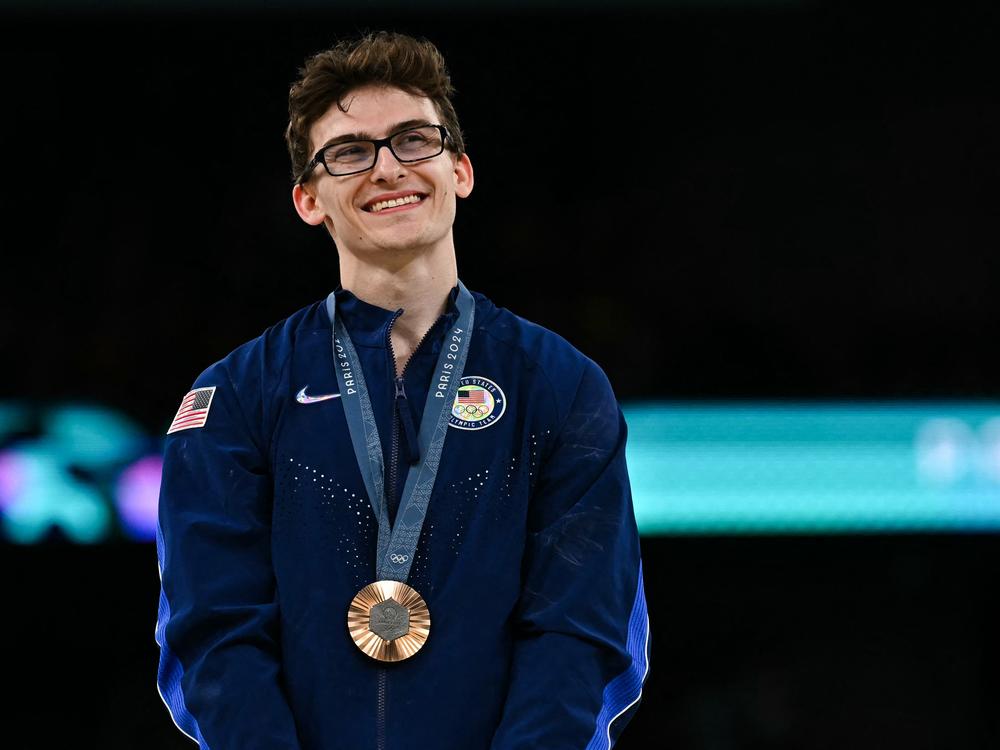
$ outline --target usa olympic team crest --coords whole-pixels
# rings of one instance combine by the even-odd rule
[[[506,409],[506,398],[501,388],[491,380],[477,376],[466,376],[461,379],[459,388],[454,402],[449,420],[450,426],[466,430],[476,430],[485,428],[498,421]]]

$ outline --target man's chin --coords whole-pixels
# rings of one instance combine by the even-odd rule
[[[398,232],[394,235],[382,236],[371,236],[375,252],[381,252],[399,254],[418,254],[430,251],[435,245],[435,239],[419,233]]]
[[[415,231],[409,232],[398,227],[390,231],[366,232],[360,244],[355,244],[347,250],[356,257],[376,260],[382,257],[398,256],[403,257],[411,257],[431,252],[447,235],[436,236],[432,233]]]

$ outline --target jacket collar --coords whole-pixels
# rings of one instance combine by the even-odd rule
[[[332,316],[331,297],[335,294],[337,311],[349,332],[352,342],[356,345],[385,346],[388,326],[397,315],[404,313],[404,308],[388,310],[364,301],[339,284],[326,303],[327,315],[332,326]],[[458,317],[457,300],[459,290],[457,284],[450,290],[445,313],[443,317],[447,326]],[[441,322],[440,317],[435,324],[436,328]]]

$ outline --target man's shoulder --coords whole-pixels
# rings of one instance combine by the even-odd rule
[[[321,328],[330,328],[324,299],[310,303],[270,326],[257,336],[243,343],[205,369],[196,380],[196,386],[203,381],[217,381],[222,377],[234,383],[250,378],[267,380],[278,376],[294,351],[297,341],[304,335]]]
[[[563,336],[547,327],[519,315],[504,307],[494,306],[491,302],[492,312],[482,326],[493,342],[504,345],[515,358],[520,365],[532,369],[539,368],[549,380],[565,383],[567,379],[579,378],[585,369],[597,364]]]

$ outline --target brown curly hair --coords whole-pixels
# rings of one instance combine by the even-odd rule
[[[396,87],[412,95],[425,96],[432,101],[449,135],[447,148],[460,155],[465,152],[465,144],[451,97],[455,93],[441,53],[430,41],[395,32],[379,31],[351,40],[342,40],[333,47],[309,57],[299,72],[301,77],[291,87],[289,93],[289,121],[284,135],[291,160],[293,182],[297,181],[311,159],[309,129],[335,102],[341,111],[347,112],[342,101],[353,90],[371,84]]]

